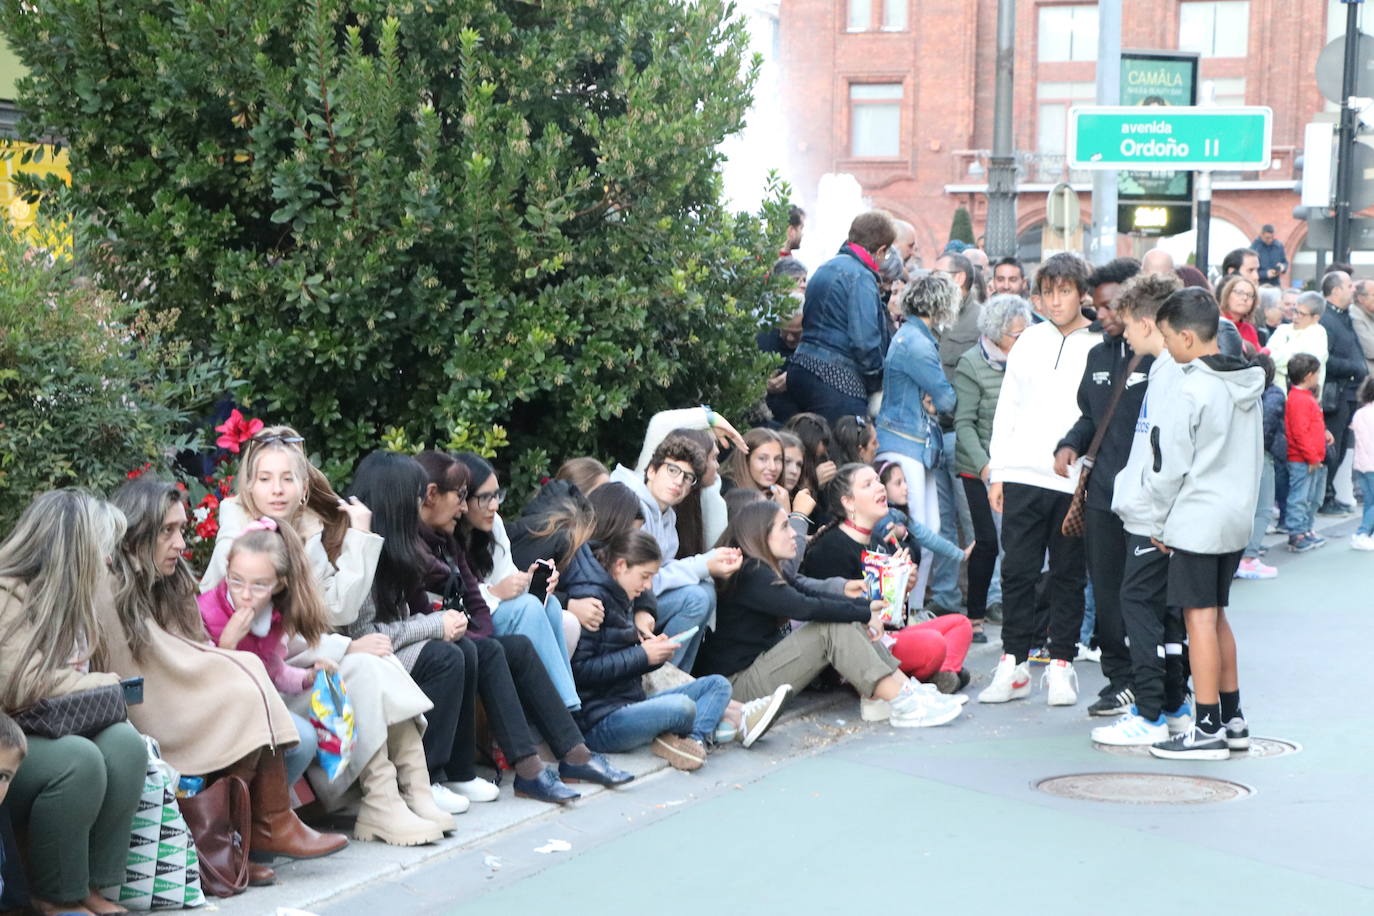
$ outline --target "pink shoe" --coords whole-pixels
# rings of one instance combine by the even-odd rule
[[[1266,565],[1257,558],[1245,558],[1240,563],[1236,574],[1236,578],[1247,579],[1272,579],[1278,575],[1278,571],[1275,567]]]

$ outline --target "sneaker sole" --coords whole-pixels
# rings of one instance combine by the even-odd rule
[[[652,744],[651,751],[654,755],[663,759],[673,768],[683,771],[693,771],[701,768],[705,760],[667,743],[660,738],[655,738]]]
[[[1076,694],[1070,698],[1055,698],[1047,696],[1047,706],[1055,707],[1070,706],[1075,706],[1078,701]]]
[[[958,718],[962,711],[962,706],[956,706],[951,709],[932,715],[906,717],[894,716],[888,721],[890,725],[897,728],[912,728],[935,727],[947,724]]]
[[[744,737],[741,743],[743,747],[749,748],[770,729],[790,694],[791,690],[790,686],[784,684],[774,692],[769,705],[760,721],[751,732]]]
[[[1094,705],[1089,707],[1087,711],[1089,716],[1096,717],[1115,717],[1126,714],[1129,710],[1129,706],[1119,706],[1108,709],[1101,708]]]
[[[1156,758],[1165,759],[1192,760],[1225,760],[1229,758],[1230,752],[1228,748],[1214,749],[1195,749],[1180,751],[1162,750],[1152,746],[1149,753]]]
[[[986,698],[984,694],[979,695],[978,700],[980,703],[993,704],[1008,702],[1016,699],[1026,698],[1030,696],[1032,692],[1032,688],[1028,685],[1023,688],[1013,688],[1005,698]]]
[[[1246,737],[1233,739],[1228,737],[1227,742],[1228,748],[1233,751],[1249,751],[1251,744],[1249,736]]]

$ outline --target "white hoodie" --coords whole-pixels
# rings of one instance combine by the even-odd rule
[[[644,519],[643,531],[654,537],[664,557],[663,563],[653,581],[653,593],[658,596],[672,589],[699,583],[710,578],[707,563],[713,551],[687,558],[675,559],[679,545],[675,510],[671,507],[661,511],[656,500],[649,491],[643,475],[622,465],[617,465],[609,477],[611,481],[621,483],[630,488],[639,498]]]
[[[1163,405],[1173,397],[1185,375],[1166,349],[1153,360],[1148,375],[1148,386],[1137,421],[1128,461],[1115,479],[1112,506],[1112,511],[1120,517],[1126,532],[1148,538],[1162,521],[1167,506],[1158,506],[1145,488],[1145,477],[1153,465],[1151,437]]]
[[[1054,455],[1058,442],[1080,417],[1077,395],[1090,350],[1100,342],[1101,336],[1086,326],[1064,336],[1052,322],[1047,321],[1027,327],[1010,352],[995,414],[990,444],[990,481],[1023,484],[1071,494],[1077,485],[1078,466],[1071,467],[1069,478],[1054,473]]]

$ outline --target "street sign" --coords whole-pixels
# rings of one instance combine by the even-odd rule
[[[1308,233],[1305,244],[1309,250],[1330,250],[1334,244],[1334,234],[1335,220],[1324,216],[1319,218],[1313,218],[1308,220]],[[1350,223],[1350,234],[1349,245],[1351,250],[1364,251],[1374,250],[1374,218],[1351,218]]]
[[[1341,35],[1327,44],[1320,53],[1316,68],[1317,85],[1324,98],[1338,104],[1342,102],[1342,83],[1345,48],[1345,36]],[[1354,95],[1366,97],[1374,96],[1374,37],[1362,32],[1358,37]]]
[[[1151,107],[1080,106],[1070,109],[1068,145],[1068,159],[1071,168],[1089,169],[1214,170],[1240,170],[1261,171],[1270,168],[1272,112],[1268,107]]]
[[[1050,192],[1047,199],[1047,221],[1058,235],[1069,236],[1082,222],[1081,210],[1078,195],[1069,184],[1060,181]]]

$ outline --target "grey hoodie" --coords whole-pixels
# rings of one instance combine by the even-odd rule
[[[1120,517],[1127,532],[1147,538],[1161,522],[1167,507],[1156,505],[1145,487],[1145,478],[1153,463],[1151,443],[1152,432],[1161,416],[1162,406],[1170,400],[1184,376],[1181,368],[1164,349],[1152,362],[1148,374],[1148,385],[1137,421],[1127,463],[1114,480],[1112,511]]]
[[[1145,487],[1155,504],[1164,510],[1163,518],[1156,518],[1150,535],[1172,548],[1200,554],[1222,554],[1242,550],[1250,540],[1258,494],[1262,456],[1262,411],[1263,369],[1234,356],[1214,355],[1198,358],[1182,366],[1183,376],[1175,395],[1163,403],[1156,434],[1152,434],[1153,464],[1145,478]]]
[[[684,559],[674,559],[679,547],[675,510],[671,507],[660,512],[656,499],[650,494],[642,473],[618,464],[610,476],[610,480],[624,484],[638,496],[644,517],[643,530],[653,536],[663,554],[664,560],[653,582],[653,591],[656,596],[675,588],[696,584],[711,577],[706,563],[712,551]]]

